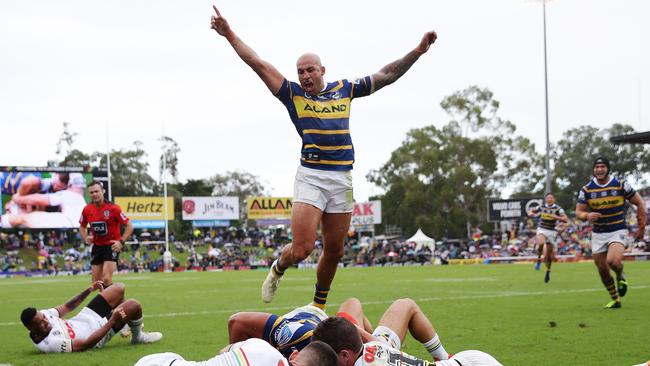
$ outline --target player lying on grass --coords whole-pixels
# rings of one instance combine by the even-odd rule
[[[320,323],[313,332],[312,341],[322,341],[330,345],[337,352],[339,359],[338,366],[389,365],[401,364],[425,366],[429,365],[444,366],[503,366],[491,356],[483,352],[474,350],[463,351],[449,358],[440,341],[430,321],[422,312],[418,305],[412,299],[401,299],[394,302],[386,311],[379,322],[379,326],[370,334],[371,324],[365,316],[360,301],[354,298],[349,299],[340,306],[338,316],[329,318]],[[411,356],[400,351],[401,345],[405,338],[408,329],[413,337],[422,343],[436,361],[434,363]]]
[[[337,356],[330,346],[322,342],[312,342],[300,351],[294,351],[287,359],[276,349],[268,343],[260,339],[252,338],[245,341],[232,344],[225,348],[222,353],[206,361],[187,361],[180,355],[171,352],[148,355],[140,359],[134,366],[337,366]]]
[[[142,309],[140,303],[133,299],[124,300],[124,284],[114,284],[110,287],[96,296],[76,315],[69,319],[64,319],[65,315],[77,308],[87,297],[90,293],[96,290],[103,290],[102,281],[96,281],[88,288],[65,303],[54,308],[37,311],[33,306],[22,310],[21,321],[29,331],[29,335],[33,343],[40,351],[48,353],[73,352],[78,352],[93,348],[100,348],[107,344],[114,334],[127,323],[131,330],[131,343],[136,344],[156,342],[162,338],[162,334],[157,332],[146,333],[142,331]]]

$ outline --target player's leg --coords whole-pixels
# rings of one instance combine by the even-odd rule
[[[616,275],[616,279],[617,289],[620,297],[625,296],[628,288],[627,280],[624,274],[622,261],[624,256],[625,251],[625,247],[623,243],[617,242],[613,242],[609,244],[607,255],[607,263],[610,268],[614,271]]]
[[[91,274],[92,280],[91,278],[91,283],[102,280],[103,268],[103,261],[102,263],[96,264],[92,264],[91,267]]]
[[[113,283],[112,277],[114,272],[117,270],[117,263],[116,261],[108,260],[103,263],[101,279],[104,283],[104,287],[106,288],[112,285]]]
[[[228,324],[229,343],[231,344],[253,338],[258,338],[266,340],[268,343],[269,339],[264,339],[264,332],[267,322],[274,314],[257,312],[238,312],[229,317]]]
[[[384,337],[390,343],[396,344],[398,340],[400,345],[405,340],[407,329],[415,339],[421,342],[434,359],[443,360],[447,359],[449,356],[442,344],[432,324],[419,307],[412,299],[399,299],[392,303],[390,307],[386,310],[379,321],[379,325],[373,334],[380,337]],[[397,340],[391,339],[391,332],[400,338]]]
[[[123,327],[125,322],[128,325],[131,331],[131,344],[152,343],[162,339],[162,334],[158,332],[146,332],[142,331],[142,321],[143,317],[141,304],[136,299],[128,299],[123,302],[112,311],[125,314],[124,322],[118,322],[115,328],[119,329]]]
[[[546,241],[546,238],[543,234],[539,233],[536,236],[537,255],[537,259],[535,264],[535,268],[536,270],[540,270],[541,266],[541,258],[543,254]]]
[[[321,226],[321,230],[323,238],[323,251],[319,259],[317,267],[317,279],[313,301],[313,305],[324,309],[329,291],[335,275],[339,261],[344,256],[344,244],[345,238],[348,232],[352,213],[326,213],[322,214]]]
[[[609,267],[607,263],[607,251],[599,253],[594,253],[593,256],[594,262],[597,268],[600,277],[603,284],[607,290],[612,300],[612,301],[605,306],[607,308],[617,308],[621,307],[620,299],[617,290],[615,282],[611,275]]]
[[[548,242],[544,245],[544,261],[546,269],[546,272],[544,280],[547,284],[550,280],[550,275],[552,262],[554,258],[554,246],[552,243]]]
[[[338,313],[344,312],[350,315],[356,321],[358,326],[362,327],[363,329],[369,333],[373,333],[373,329],[372,325],[366,316],[365,316],[361,302],[356,298],[349,298],[342,303],[339,307]]]
[[[103,291],[98,295],[103,297],[111,308],[112,310],[124,302],[125,288],[124,283],[116,283]]]
[[[316,237],[316,230],[322,214],[321,210],[312,205],[300,202],[294,202],[292,208],[292,216],[291,225],[293,238],[293,242],[285,246],[282,250],[280,258],[274,261],[268,274],[262,286],[262,300],[267,303],[271,301],[276,293],[279,282],[284,272],[288,267],[301,261],[307,257],[314,249]]]

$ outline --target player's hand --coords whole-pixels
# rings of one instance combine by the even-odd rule
[[[103,281],[99,280],[92,283],[90,289],[91,287],[91,292],[96,290],[103,291],[104,287],[103,285]]]
[[[430,31],[426,33],[425,33],[420,43],[415,50],[419,53],[423,54],[423,53],[427,52],[431,44],[432,44],[436,41],[437,37],[437,35],[435,31]]]
[[[126,312],[125,312],[123,307],[119,306],[114,309],[113,310],[111,318],[114,322],[126,323],[127,319],[127,317]]]
[[[111,247],[113,251],[114,252],[118,253],[121,252],[123,246],[121,241],[119,240],[111,240]]]
[[[232,34],[230,27],[226,19],[222,16],[214,4],[213,8],[216,14],[211,17],[211,29],[213,29],[219,34],[227,38]]]
[[[85,243],[91,245],[93,244],[94,237],[91,235],[87,235],[85,239]]]
[[[593,212],[589,212],[587,215],[587,220],[590,222],[594,222],[599,219],[602,215],[601,213]]]
[[[645,232],[645,227],[639,227],[637,231],[635,232],[633,236],[636,241],[642,241],[644,240]]]

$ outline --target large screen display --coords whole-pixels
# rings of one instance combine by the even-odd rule
[[[101,181],[106,188],[107,175],[106,171],[97,169],[64,167],[11,167],[1,166],[0,171],[0,191],[1,195],[0,220],[0,228],[5,229],[19,228],[36,229],[74,228],[79,226],[79,219],[83,208],[89,200],[86,190],[86,185],[94,179]]]

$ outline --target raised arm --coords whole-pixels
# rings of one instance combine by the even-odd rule
[[[637,209],[637,213],[638,229],[634,234],[635,240],[643,240],[645,232],[645,227],[647,223],[647,213],[644,201],[638,192],[629,200],[632,204],[636,205]]]
[[[125,311],[121,307],[115,308],[111,317],[103,326],[92,333],[86,338],[83,339],[79,338],[72,340],[72,352],[81,352],[93,347],[113,328],[118,321],[124,321],[127,317]]]
[[[91,293],[95,290],[101,290],[103,287],[102,281],[96,281],[83,291],[77,295],[70,299],[65,303],[56,307],[60,317],[62,318],[68,313],[72,311],[78,307],[87,297]]]
[[[434,43],[437,38],[437,32],[431,31],[424,34],[419,45],[413,50],[408,53],[403,57],[385,66],[378,72],[372,75],[373,91],[377,91],[387,85],[391,84],[401,77],[419,58],[423,54],[427,52],[430,46]]]
[[[215,30],[218,34],[226,38],[242,60],[254,70],[274,95],[279,91],[285,78],[275,67],[266,61],[262,60],[252,48],[247,45],[233,32],[228,23],[215,6],[213,5],[214,10],[216,14],[211,17],[211,28]]]

